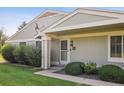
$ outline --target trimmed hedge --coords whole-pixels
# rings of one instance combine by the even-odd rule
[[[30,46],[26,46],[22,45],[17,47],[12,47],[14,46],[10,45],[6,44],[8,45],[4,45],[1,50],[2,56],[8,61],[12,63],[16,63],[28,65],[39,67],[41,66],[41,57],[42,59],[41,54],[41,48],[38,48]]]
[[[80,62],[74,62],[67,64],[65,68],[65,73],[71,75],[79,75],[83,73],[84,71],[84,63]]]
[[[8,44],[4,45],[1,49],[2,57],[3,55],[4,59],[5,59],[11,63],[16,63],[16,61],[13,54],[14,49],[16,49],[11,45]]]
[[[21,45],[21,46],[16,47],[14,51],[13,50],[13,54],[14,56],[16,61],[20,64],[24,64],[28,65],[29,63],[27,57],[25,56],[25,52],[26,48],[25,50],[26,46]]]
[[[124,73],[123,69],[117,66],[113,65],[106,65],[102,66],[99,70],[99,73],[98,73],[101,80],[103,80],[111,82],[124,83]]]
[[[42,66],[41,65],[41,49],[40,48],[36,48],[27,46],[25,52],[25,56],[26,56],[28,60],[30,65],[38,67]]]

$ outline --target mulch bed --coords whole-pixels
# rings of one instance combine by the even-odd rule
[[[99,75],[93,75],[81,74],[82,75],[77,75],[77,77],[88,78],[89,79],[100,80],[98,76]],[[55,72],[53,73],[64,74],[65,74],[64,70],[60,70]]]

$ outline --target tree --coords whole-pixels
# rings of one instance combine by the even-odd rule
[[[20,30],[26,26],[27,24],[24,20],[20,26],[19,24],[18,30]]]
[[[7,36],[5,33],[5,31],[3,27],[1,28],[0,29],[0,47],[4,45],[6,40],[7,40],[8,37]]]

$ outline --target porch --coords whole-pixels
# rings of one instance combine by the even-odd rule
[[[100,66],[104,64],[115,64],[120,66],[124,66],[123,63],[124,62],[116,62],[108,61],[108,58],[110,54],[109,51],[109,47],[110,47],[108,43],[109,43],[108,38],[109,37],[112,35],[124,35],[124,29],[122,24],[118,25],[102,26],[98,27],[84,28],[68,30],[61,31],[51,32],[44,34],[48,37],[44,40],[43,38],[42,49],[43,50],[42,53],[43,56],[42,61],[42,67],[45,69],[50,68],[51,65],[64,65],[69,63],[70,62],[87,62],[91,61],[97,63],[98,66]],[[45,55],[45,56],[43,55],[44,53]],[[46,44],[45,42],[46,40]]]

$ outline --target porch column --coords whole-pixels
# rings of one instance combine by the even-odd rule
[[[51,54],[51,39],[52,38],[46,36],[42,37],[42,66],[40,66],[44,69],[46,69],[50,68]]]

